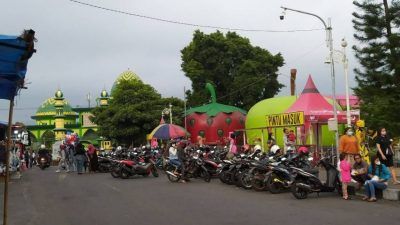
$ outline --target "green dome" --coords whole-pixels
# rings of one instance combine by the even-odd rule
[[[116,85],[117,85],[121,82],[120,81],[126,80],[124,81],[135,80],[141,80],[139,76],[133,72],[128,69],[129,70],[125,71],[118,76],[114,83],[112,87],[111,92],[115,89]]]
[[[109,95],[107,91],[105,90],[104,89],[101,93],[101,97],[104,98],[110,97],[109,96]]]
[[[56,103],[55,98],[50,98],[46,100],[42,103],[42,104],[37,110],[35,115],[36,117],[45,116],[53,116],[56,114],[55,101]],[[65,100],[63,100],[64,104],[63,110],[65,116],[71,115],[75,116],[76,114],[77,113],[73,111],[72,108],[69,103]]]
[[[61,90],[57,90],[55,94],[55,97],[58,98],[62,98],[63,96],[63,92]]]

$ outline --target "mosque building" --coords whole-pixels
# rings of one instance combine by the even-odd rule
[[[101,148],[106,149],[111,148],[111,142],[98,135],[98,126],[91,121],[89,117],[93,116],[91,112],[93,108],[91,107],[72,107],[69,102],[64,96],[63,92],[59,88],[53,97],[46,99],[31,118],[35,121],[35,125],[27,126],[32,143],[49,145],[57,141],[64,140],[66,134],[73,133],[78,134],[81,142],[88,144],[93,144]],[[128,70],[119,75],[112,86],[111,93],[118,84],[123,80],[140,80],[139,76],[128,69]],[[111,97],[106,90],[102,90],[99,98],[96,98],[97,106],[103,107],[107,107]]]

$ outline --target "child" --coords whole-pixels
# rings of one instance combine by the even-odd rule
[[[346,200],[350,200],[350,197],[348,196],[347,187],[351,180],[351,166],[349,162],[348,163],[346,154],[342,153],[340,155],[340,165],[341,177],[342,185],[343,199]]]
[[[297,142],[296,141],[296,135],[294,134],[294,130],[290,130],[290,132],[288,136],[288,140],[293,143]]]

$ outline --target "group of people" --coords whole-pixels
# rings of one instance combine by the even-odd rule
[[[78,174],[82,174],[85,172],[96,172],[98,169],[98,161],[97,150],[91,143],[88,148],[86,152],[85,147],[82,143],[79,142],[75,144],[73,143],[64,143],[61,145],[57,154],[58,168],[56,171],[57,173],[63,170],[67,172],[77,172]]]
[[[364,161],[362,156],[360,154],[358,140],[356,137],[352,128],[347,128],[344,135],[340,139],[340,144],[339,148],[340,152],[340,167],[343,195],[343,199],[347,200],[350,199],[347,190],[348,184],[353,180],[358,183],[358,188],[365,187],[365,195],[363,200],[374,202],[376,201],[376,189],[383,190],[387,188],[389,180],[392,178],[392,182],[396,185],[400,183],[397,179],[393,161],[394,151],[392,144],[393,144],[393,140],[389,137],[385,128],[381,128],[379,131],[375,141],[377,151],[376,155],[372,156],[370,165]]]

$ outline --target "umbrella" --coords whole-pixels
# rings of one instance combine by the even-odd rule
[[[188,136],[188,133],[184,128],[177,125],[171,124],[161,124],[155,128],[150,134],[149,136],[150,140],[152,138],[162,139],[166,140],[167,139],[171,139]]]

